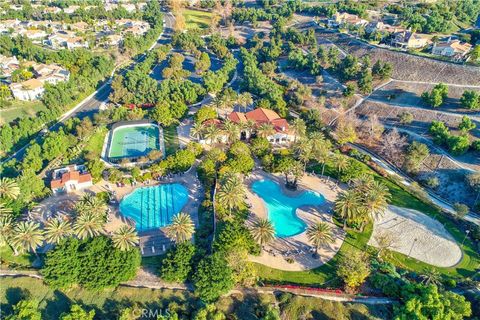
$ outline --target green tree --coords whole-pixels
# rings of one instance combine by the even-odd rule
[[[105,166],[104,162],[98,159],[93,159],[95,160],[88,161],[86,165],[87,168],[93,179],[93,182],[96,183],[100,181],[102,177],[103,171],[105,170]]]
[[[476,128],[476,124],[468,117],[467,116],[463,116],[461,121],[458,127],[461,131],[466,132],[470,131]]]
[[[343,222],[343,228],[346,229],[346,224],[357,220],[361,206],[361,199],[357,192],[351,189],[350,190],[342,191],[338,196],[335,202],[335,212],[342,218]]]
[[[403,166],[407,172],[416,173],[419,169],[421,164],[430,154],[428,146],[424,144],[414,141],[408,147]]]
[[[93,212],[84,212],[79,215],[78,216],[74,223],[73,230],[77,237],[81,239],[86,239],[90,237],[95,237],[99,235],[103,229],[104,221],[101,216],[98,215]]]
[[[202,74],[210,68],[211,64],[210,58],[207,52],[202,52],[199,59],[197,60],[195,64],[195,68],[198,74]]]
[[[127,251],[139,244],[139,238],[136,231],[134,227],[125,225],[122,225],[119,229],[114,232],[112,236],[112,240],[114,247],[123,251]]]
[[[164,280],[170,282],[177,282],[181,283],[186,281],[190,276],[192,272],[192,267],[193,259],[195,252],[195,247],[192,243],[188,242],[183,242],[169,249],[165,257],[162,261],[160,269],[160,277]]]
[[[15,254],[28,252],[31,251],[35,252],[38,247],[42,245],[44,238],[42,231],[39,224],[32,221],[19,221],[15,226],[12,233],[11,242],[13,249],[14,247]]]
[[[95,311],[93,310],[87,311],[83,309],[80,305],[74,304],[73,304],[69,312],[64,313],[60,316],[60,320],[93,320],[93,319],[95,315]]]
[[[307,235],[309,242],[315,246],[316,252],[315,252],[318,257],[318,249],[323,246],[326,246],[334,242],[333,234],[332,229],[328,223],[322,222],[318,222],[308,227],[307,231]]]
[[[250,231],[254,240],[262,246],[262,247],[267,244],[274,240],[275,236],[275,231],[273,226],[271,222],[267,219],[259,219],[255,221],[250,229]]]
[[[480,92],[472,90],[467,90],[465,91],[464,91],[460,99],[460,102],[463,108],[471,109],[472,110],[476,110],[480,108]]]
[[[39,308],[39,302],[36,300],[28,299],[26,300],[20,300],[13,308],[13,313],[5,317],[6,320],[42,320],[41,312]]]
[[[222,254],[218,253],[215,253],[202,259],[199,263],[196,271],[194,275],[194,279],[195,293],[199,298],[205,302],[215,302],[221,295],[226,293],[233,288],[234,284],[233,275],[231,270]]]
[[[230,174],[232,175],[225,176],[221,179],[220,184],[215,200],[223,207],[229,211],[229,215],[228,218],[233,218],[232,214],[234,209],[239,209],[243,205],[245,198],[245,188],[239,176],[235,174]]]
[[[195,123],[200,124],[207,120],[217,118],[217,113],[215,109],[215,108],[207,106],[202,106],[195,114]]]
[[[67,237],[71,235],[72,231],[71,225],[69,221],[56,218],[52,218],[47,221],[45,225],[44,230],[45,239],[48,243],[57,244],[62,240]]]
[[[363,252],[357,251],[353,251],[347,256],[342,256],[338,264],[337,271],[337,275],[343,280],[348,291],[355,291],[360,285],[364,283],[365,279],[369,276],[370,272],[370,264],[367,256]]]
[[[427,104],[433,107],[437,107],[441,106],[448,95],[448,86],[442,83],[438,83],[440,84],[435,85],[431,92],[425,92],[422,94],[422,98],[426,104]]]
[[[20,193],[20,189],[17,183],[14,179],[5,177],[0,179],[0,198],[8,198],[13,200],[17,199]]]
[[[181,212],[173,216],[172,223],[165,228],[165,232],[169,238],[173,240],[177,243],[182,243],[190,240],[194,232],[195,228],[193,221],[188,213]]]

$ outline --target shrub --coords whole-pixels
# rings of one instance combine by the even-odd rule
[[[160,275],[163,280],[170,282],[182,282],[186,281],[189,277],[192,270],[192,259],[195,253],[195,248],[193,244],[189,242],[178,244],[178,245],[172,248],[167,252],[166,257],[162,260],[162,264],[160,270]]]

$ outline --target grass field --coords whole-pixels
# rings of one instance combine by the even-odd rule
[[[12,250],[9,246],[0,247],[0,266],[10,269],[21,269],[23,270],[32,268],[30,267],[35,258],[34,254],[24,254],[15,256]]]
[[[258,274],[263,281],[270,283],[287,283],[307,285],[313,285],[325,287],[337,287],[341,284],[336,275],[336,265],[341,256],[348,256],[352,252],[358,250],[365,251],[371,234],[373,225],[371,224],[365,228],[364,232],[358,232],[354,230],[347,230],[347,234],[343,244],[336,256],[326,264],[312,270],[296,272],[279,270],[267,267],[263,265],[255,264]],[[463,251],[463,258],[456,266],[447,268],[435,267],[404,255],[393,251],[388,261],[401,268],[416,272],[423,272],[427,268],[433,268],[437,270],[446,278],[451,278],[468,277],[473,275],[480,265],[480,255],[475,251],[474,244],[467,239],[461,247]],[[453,222],[440,213],[436,208],[431,205],[424,202],[408,192],[395,183],[375,173],[366,165],[362,164],[365,169],[373,173],[376,180],[379,180],[386,184],[389,189],[392,196],[391,204],[401,207],[414,209],[422,212],[440,221],[460,245],[464,238],[464,234],[455,226]],[[326,165],[325,175],[336,176],[335,170],[330,166]],[[312,168],[319,172],[321,167],[317,166]]]
[[[172,126],[166,127],[163,128],[166,156],[170,155],[174,153],[178,150],[179,146],[178,138],[177,133],[177,127],[173,125]]]
[[[212,12],[207,12],[196,10],[186,9],[183,14],[185,18],[186,28],[190,30],[193,29],[199,28],[200,29],[207,29],[210,25],[212,16]]]
[[[40,101],[27,101],[13,100],[11,106],[1,109],[0,110],[0,125],[10,122],[18,118],[35,117],[38,112],[47,110],[46,106]]]
[[[101,155],[102,150],[105,139],[106,134],[108,133],[108,129],[106,127],[102,127],[93,134],[88,141],[84,149],[85,154],[88,154],[88,158],[94,159],[95,158],[99,158]]]

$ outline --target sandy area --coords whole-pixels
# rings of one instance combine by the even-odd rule
[[[421,261],[439,267],[450,267],[455,265],[462,259],[462,251],[454,239],[448,232],[440,222],[416,210],[393,206],[389,206],[388,209],[382,217],[378,217],[374,223],[374,230],[368,245],[378,246],[376,238],[380,235],[388,234],[392,240],[391,250],[402,253]]]
[[[324,181],[316,176],[309,176],[305,175],[301,180],[297,191],[287,190],[284,186],[284,177],[279,175],[271,175],[262,171],[257,171],[246,180],[249,186],[255,181],[267,178],[271,179],[277,182],[282,186],[282,190],[286,195],[297,196],[301,193],[307,190],[312,190],[322,194],[325,198],[325,203],[320,206],[305,206],[297,209],[297,215],[309,225],[321,221],[329,223],[332,227],[334,235],[335,242],[328,246],[318,250],[320,258],[316,259],[312,257],[312,249],[305,232],[288,238],[277,238],[270,244],[265,247],[260,256],[251,256],[249,260],[277,269],[292,271],[299,271],[312,269],[321,266],[335,256],[344,241],[345,233],[342,229],[334,225],[332,220],[333,204],[341,188],[331,181],[330,182]],[[263,200],[253,193],[248,188],[247,193],[247,200],[251,205],[251,214],[247,223],[251,224],[256,217],[266,218],[268,214]],[[287,258],[294,259],[293,263],[287,262]]]

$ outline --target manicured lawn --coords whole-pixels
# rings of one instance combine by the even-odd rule
[[[106,127],[102,127],[97,130],[90,138],[86,144],[85,148],[84,149],[85,153],[93,156],[98,159],[101,155],[102,149],[104,144],[106,133],[107,135],[108,130]]]
[[[177,134],[177,130],[176,126],[171,125],[173,126],[163,128],[164,132],[163,131],[164,135],[166,154],[167,156],[172,154],[176,152],[178,150],[179,146],[178,138]]]
[[[12,105],[6,108],[0,110],[0,125],[10,122],[18,118],[35,117],[38,112],[42,111],[46,111],[47,109],[43,103],[39,101],[25,101],[13,100]]]
[[[196,10],[186,9],[183,14],[185,18],[186,28],[191,30],[196,28],[205,29],[209,27],[211,22],[212,14],[211,12],[207,12]]]
[[[31,265],[35,258],[34,254],[23,254],[15,256],[13,250],[8,246],[0,247],[0,264],[2,267],[6,267],[10,269],[27,269],[31,268]]]
[[[42,319],[59,319],[60,314],[68,310],[73,303],[79,303],[90,308],[94,308],[96,312],[96,318],[101,319],[118,319],[118,311],[127,307],[134,303],[154,309],[166,308],[170,302],[176,301],[180,304],[192,305],[193,301],[192,295],[188,292],[184,291],[163,289],[164,290],[154,290],[146,288],[134,288],[121,286],[115,289],[104,290],[100,291],[89,291],[79,288],[75,288],[65,291],[55,290],[48,287],[40,280],[26,277],[12,278],[11,277],[1,278],[0,295],[0,304],[3,312],[9,313],[12,305],[16,304],[23,297],[28,294],[34,299],[40,301],[40,308],[42,312]]]
[[[326,287],[334,287],[340,284],[339,280],[336,276],[336,265],[339,259],[342,255],[347,256],[351,252],[357,250],[365,251],[368,246],[367,244],[371,234],[373,225],[368,225],[363,233],[357,232],[353,230],[347,230],[347,236],[337,255],[330,261],[321,267],[307,271],[295,272],[274,269],[258,264],[255,265],[258,273],[261,279],[266,282],[272,283],[289,283],[307,285],[312,285]],[[480,255],[476,252],[472,242],[467,239],[462,247],[464,255],[461,261],[456,266],[448,268],[436,267],[430,265],[396,252],[392,252],[392,254],[388,261],[399,267],[412,271],[421,273],[427,268],[432,268],[436,269],[443,275],[448,278],[456,278],[472,276],[480,266]],[[437,208],[419,199],[395,183],[375,173],[367,165],[363,164],[364,168],[374,174],[374,178],[381,181],[386,184],[392,195],[392,199],[391,204],[401,207],[411,208],[424,213],[440,221],[460,245],[464,238],[464,234],[455,225],[452,221],[440,213]],[[325,174],[335,177],[336,173],[332,166],[327,165],[325,169]],[[317,172],[321,171],[321,166],[315,166],[311,168]]]

